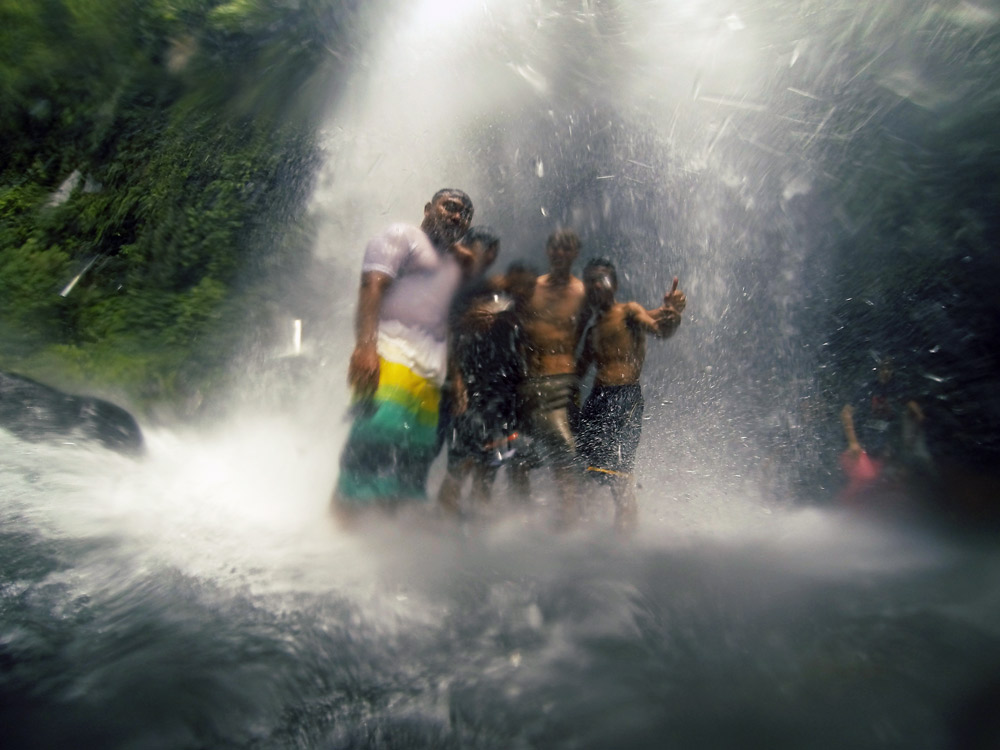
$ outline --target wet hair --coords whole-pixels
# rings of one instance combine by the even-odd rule
[[[578,252],[581,246],[581,242],[579,237],[576,232],[570,229],[559,229],[551,233],[547,240],[546,248],[561,247],[566,247]]]
[[[590,269],[597,268],[607,269],[609,271],[611,280],[616,287],[618,283],[616,269],[614,265],[608,258],[601,257],[589,259],[584,268],[584,276]]]
[[[478,225],[470,228],[462,239],[463,244],[469,245],[479,243],[487,250],[496,248],[499,252],[500,238],[491,227],[483,225]]]
[[[474,211],[474,207],[470,196],[462,190],[453,188],[442,188],[435,193],[431,200],[431,204],[435,203],[441,198],[445,196],[453,197],[459,199],[465,207],[465,213],[471,218]]]
[[[506,270],[506,275],[521,273],[533,275],[537,278],[539,272],[536,266],[520,261],[513,261],[508,266]]]

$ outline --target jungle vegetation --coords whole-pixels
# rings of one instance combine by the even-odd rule
[[[281,278],[294,275],[310,255],[310,230],[303,208],[316,167],[315,126],[336,80],[342,31],[356,4],[323,0],[147,0],[3,0],[0,4],[0,367],[70,387],[91,384],[126,395],[136,408],[177,400],[220,381],[244,331],[266,328],[266,318],[280,302]]]

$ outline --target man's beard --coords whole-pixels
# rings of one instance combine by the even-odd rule
[[[441,227],[433,227],[426,232],[432,243],[439,248],[447,248],[456,242],[461,238],[462,234],[457,228],[446,226]]]

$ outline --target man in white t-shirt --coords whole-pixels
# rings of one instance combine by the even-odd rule
[[[392,509],[409,500],[424,500],[427,472],[438,451],[437,426],[441,388],[446,376],[448,315],[451,300],[465,277],[476,271],[477,256],[458,242],[470,227],[474,207],[468,195],[457,189],[442,189],[425,205],[422,225],[393,224],[366,245],[355,325],[356,339],[348,370],[348,381],[353,390],[354,421],[340,460],[340,472],[332,500],[335,511],[342,521],[350,521],[360,512],[371,508]]]

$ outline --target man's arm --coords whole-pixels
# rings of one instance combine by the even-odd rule
[[[678,289],[678,277],[674,277],[671,289],[664,297],[664,306],[670,307],[679,314],[683,313],[686,307],[686,296],[684,292]]]
[[[582,382],[595,359],[595,355],[592,340],[592,328],[585,333],[583,345],[576,363],[576,374],[578,383]]]
[[[854,454],[861,454],[862,448],[857,438],[853,417],[854,408],[849,404],[844,406],[841,412],[841,420],[849,451]]]
[[[674,334],[681,324],[681,314],[686,306],[686,295],[678,289],[678,278],[674,277],[671,289],[664,297],[663,304],[655,310],[649,312],[656,321],[656,329],[651,333],[660,338],[668,338]]]
[[[596,311],[590,304],[585,295],[580,298],[579,306],[574,329],[574,349],[576,349],[583,340],[583,336],[587,335],[588,329],[592,322]]]
[[[377,388],[379,377],[379,362],[377,350],[378,320],[384,296],[393,279],[388,274],[377,271],[369,271],[362,274],[355,320],[356,343],[350,359],[348,371],[348,383],[361,395],[372,395]]]
[[[475,252],[470,248],[460,242],[455,242],[447,249],[454,257],[465,275],[468,276],[472,274],[475,269],[477,258]]]
[[[456,416],[463,414],[468,409],[468,396],[463,373],[459,366],[459,360],[456,352],[458,337],[454,330],[454,323],[448,329],[448,339],[447,380],[452,392],[451,413]]]
[[[667,306],[662,306],[654,311],[655,317],[655,327],[651,332],[655,337],[665,339],[671,337],[677,330],[681,323],[681,315],[674,308]]]
[[[660,310],[648,311],[641,305],[635,302],[630,302],[627,306],[627,320],[632,323],[638,325],[639,328],[648,333],[659,335],[662,327],[662,323],[659,317],[653,317],[660,315]]]

